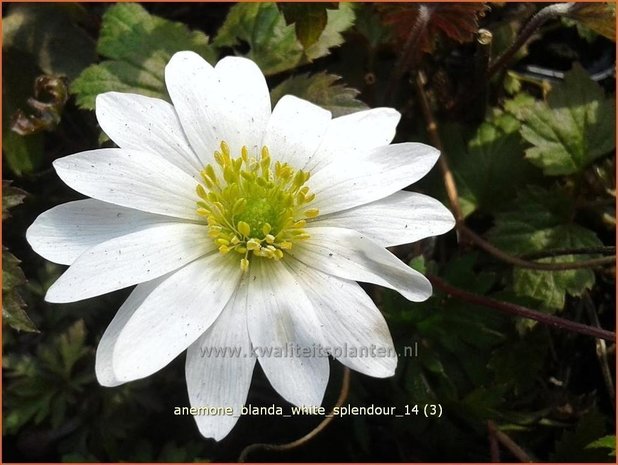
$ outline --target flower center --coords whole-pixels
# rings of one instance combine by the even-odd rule
[[[263,146],[259,157],[249,156],[247,148],[243,146],[239,158],[232,158],[227,142],[221,141],[221,150],[214,153],[216,165],[207,164],[201,172],[202,181],[195,187],[198,196],[197,213],[206,218],[209,230],[208,235],[215,241],[221,254],[235,252],[241,255],[240,266],[243,271],[248,271],[250,256],[263,257],[275,260],[283,259],[284,251],[291,249],[295,241],[308,239],[309,235],[305,230],[306,220],[320,214],[317,208],[307,208],[315,197],[306,184],[311,174],[302,170],[296,170],[286,163],[272,161],[267,147]]]

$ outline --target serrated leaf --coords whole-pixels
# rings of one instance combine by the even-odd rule
[[[328,10],[327,15],[328,19],[327,24],[318,40],[312,45],[305,50],[306,59],[310,62],[319,58],[330,54],[330,49],[341,45],[344,41],[342,34],[353,26],[355,20],[354,5],[351,3],[339,3],[339,8],[335,10]]]
[[[597,448],[605,449],[609,449],[609,456],[616,457],[616,436],[605,436],[594,441],[587,445],[585,449],[599,449]]]
[[[321,72],[313,75],[307,74],[303,74],[291,77],[274,88],[271,92],[271,100],[274,106],[279,99],[285,95],[293,95],[302,98],[331,111],[334,117],[367,109],[366,104],[356,98],[359,93],[356,89],[337,83],[341,77],[334,75]]]
[[[570,214],[572,207],[570,199],[558,191],[549,191],[536,187],[530,187],[518,196],[513,210],[496,214],[495,225],[489,235],[491,241],[501,249],[514,254],[520,254],[555,249],[603,246],[594,232],[570,222]],[[560,271],[541,271],[519,268],[514,268],[513,273],[513,288],[518,295],[531,297],[542,302],[545,308],[552,311],[563,309],[566,295],[578,296],[594,285],[595,279],[593,271],[589,269],[580,269]],[[588,256],[565,255],[539,260],[548,263],[566,263],[589,258]]]
[[[64,333],[58,338],[58,349],[65,373],[70,374],[76,362],[88,353],[88,348],[85,346],[86,330],[83,320],[79,320],[74,324]]]
[[[7,324],[14,329],[19,331],[34,332],[38,332],[37,328],[27,314],[25,310],[26,305],[19,293],[14,291],[3,293],[2,314],[3,322]]]
[[[588,269],[581,269],[550,272],[516,268],[513,273],[514,284],[513,289],[519,295],[529,296],[542,302],[545,307],[550,310],[561,310],[565,303],[565,293],[574,296],[580,296],[587,290],[591,289],[595,282],[595,276],[593,271]],[[591,231],[579,229],[574,231],[564,230],[560,232],[564,234],[563,247],[575,247],[598,246],[600,242],[594,235],[594,240],[586,235]],[[571,263],[583,259],[581,255],[577,257],[570,255],[550,258],[538,260],[542,263]]]
[[[442,34],[459,43],[464,43],[473,40],[479,28],[478,19],[484,15],[488,8],[485,3],[477,2],[459,3],[453,2],[427,4],[429,19],[426,27],[419,40],[418,52],[431,53],[434,49],[437,38]],[[402,3],[398,4],[385,4],[379,6],[386,24],[392,27],[395,36],[400,44],[405,43],[413,26],[416,22],[420,11],[420,3]]]
[[[2,291],[8,291],[12,290],[16,287],[26,283],[26,279],[24,274],[19,265],[22,262],[12,254],[3,246],[2,255]]]
[[[593,2],[595,3],[583,4],[569,13],[569,17],[580,23],[584,26],[605,37],[615,42],[616,40],[616,7],[615,3],[609,2]]]
[[[28,195],[24,190],[18,188],[11,185],[13,181],[2,180],[2,221],[10,217],[9,210],[23,203],[23,199]]]
[[[590,443],[606,434],[605,420],[598,411],[594,410],[581,417],[577,425],[573,430],[565,432],[556,444],[555,453],[551,456],[550,460],[556,462],[600,462],[607,459],[608,455],[603,449],[591,448],[585,447]]]
[[[13,48],[32,55],[40,69],[47,75],[63,75],[71,79],[75,78],[83,69],[95,60],[95,43],[85,31],[76,25],[76,19],[87,14],[85,7],[75,4],[52,3],[48,4],[11,4],[7,16],[3,18],[3,48]]]
[[[467,215],[478,209],[489,212],[503,209],[512,202],[521,185],[540,177],[540,173],[524,159],[524,146],[519,133],[520,123],[511,115],[497,110],[492,117],[480,125],[466,147],[462,137],[455,128],[451,128],[452,134],[448,135],[449,152],[454,173],[460,192],[464,214]]]
[[[566,74],[564,82],[558,84],[552,89],[547,102],[538,102],[525,112],[521,135],[533,146],[526,150],[526,156],[534,165],[543,169],[544,174],[553,176],[574,174],[582,170],[596,159],[605,155],[615,148],[615,103],[605,97],[602,88],[588,76],[586,72],[579,65],[575,65],[571,71]]]
[[[280,12],[275,3],[238,3],[232,7],[224,23],[219,30],[213,43],[218,47],[236,47],[243,43],[249,45],[249,51],[244,55],[256,62],[267,76],[294,68],[299,65],[306,63],[328,54],[330,48],[340,45],[343,41],[341,33],[353,25],[354,17],[353,7],[346,3],[341,3],[339,9],[327,11],[327,22],[317,41],[305,49],[297,39],[294,27],[287,25],[283,13]]]
[[[138,4],[124,3],[111,6],[103,16],[101,31],[97,47],[98,53],[109,60],[85,69],[72,85],[71,90],[77,97],[77,104],[83,108],[93,109],[96,96],[100,93],[110,91],[132,92],[166,99],[167,94],[164,81],[164,67],[174,53],[181,50],[194,51],[210,61],[214,61],[215,54],[204,33],[190,30],[183,24],[167,20],[150,14]]]
[[[278,6],[284,16],[287,25],[295,24],[296,37],[305,49],[312,45],[317,41],[324,30],[327,24],[328,17],[327,12],[327,8],[337,8],[337,3],[323,3],[279,3]]]
[[[71,92],[76,94],[76,102],[81,108],[94,109],[96,96],[101,93],[112,91],[136,93],[147,96],[167,99],[167,94],[162,80],[149,74],[129,63],[117,61],[107,61],[88,67],[71,86]]]
[[[3,246],[2,253],[2,307],[3,321],[16,330],[32,332],[38,331],[35,326],[28,316],[25,311],[26,304],[19,293],[19,287],[27,282],[25,275],[19,266],[21,262]]]
[[[70,327],[58,334],[58,330],[46,332],[37,342],[35,354],[27,352],[9,354],[6,358],[4,373],[8,381],[5,393],[12,407],[6,418],[6,430],[12,434],[26,423],[49,426],[54,430],[62,425],[70,418],[76,418],[76,410],[83,409],[83,392],[84,386],[93,383],[94,377],[90,365],[82,371],[77,371],[75,362],[93,354],[93,349],[85,345],[85,327],[82,320],[78,320]]]
[[[535,98],[529,94],[525,92],[519,92],[513,96],[513,98],[506,100],[503,105],[505,111],[515,116],[518,120],[523,121],[528,113],[534,106],[536,102]]]

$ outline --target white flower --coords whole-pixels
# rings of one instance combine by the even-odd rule
[[[395,289],[412,302],[426,300],[432,293],[428,280],[396,258],[385,247],[412,242],[449,231],[455,220],[444,206],[428,196],[400,190],[427,174],[440,155],[434,148],[418,143],[391,144],[400,115],[391,108],[379,108],[335,118],[328,111],[293,96],[284,96],[272,110],[265,77],[250,59],[224,57],[214,68],[192,51],[174,54],[164,74],[173,106],[161,100],[133,94],[110,92],[97,96],[96,114],[102,129],[120,148],[91,150],[55,160],[54,167],[64,183],[92,199],[69,202],[41,214],[26,233],[34,250],[47,259],[70,267],[46,292],[49,303],[78,301],[138,284],[104,333],[96,354],[96,374],[101,385],[114,386],[154,374],[187,349],[186,376],[191,406],[233,407],[236,415],[246,400],[256,358],[276,391],[294,405],[320,405],[329,377],[329,358],[322,356],[269,356],[251,349],[328,347],[335,358],[350,368],[374,377],[388,377],[394,374],[397,359],[385,319],[356,281],[368,282]],[[233,428],[238,416],[196,416],[201,434],[220,440]],[[384,349],[380,356],[362,357],[334,349],[367,348],[372,346]],[[208,356],[210,347],[241,349],[241,356]]]

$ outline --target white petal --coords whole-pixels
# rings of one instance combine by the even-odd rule
[[[232,407],[234,415],[196,415],[194,418],[202,435],[219,441],[229,433],[236,423],[247,398],[256,359],[252,356],[250,339],[247,327],[246,286],[241,285],[216,321],[212,325],[187,351],[186,374],[190,405],[197,408],[208,406],[216,408]]]
[[[363,233],[380,245],[387,247],[414,242],[427,237],[443,234],[454,227],[455,221],[451,212],[439,201],[423,194],[403,191],[399,191],[383,199],[358,207],[318,217],[310,223],[311,227],[329,226],[350,229]]]
[[[59,205],[41,214],[27,230],[26,237],[34,251],[48,260],[61,264],[70,265],[86,250],[110,239],[138,231],[152,225],[171,222],[171,218],[143,212],[103,202],[93,199],[85,199]]]
[[[342,363],[353,369],[373,377],[388,377],[394,374],[397,363],[397,357],[386,321],[374,303],[360,286],[355,282],[342,279],[323,273],[292,259],[286,262],[304,289],[311,302],[322,327],[325,343],[332,355]],[[356,350],[357,356],[352,353]]]
[[[289,402],[296,405],[321,405],[329,375],[329,365],[328,358],[324,356],[302,356],[302,349],[312,348],[323,343],[318,321],[311,305],[302,288],[282,263],[264,259],[253,259],[251,263],[247,305],[248,325],[251,341],[261,366],[276,391]],[[277,351],[282,351],[286,356],[276,356]],[[300,353],[296,353],[297,347]]]
[[[418,143],[403,143],[382,147],[363,153],[359,153],[357,158],[343,156],[316,173],[311,178],[308,183],[317,198],[311,206],[319,209],[321,214],[330,213],[369,203],[386,197],[417,181],[426,175],[436,162],[439,156],[439,151],[432,147]]]
[[[309,163],[319,146],[331,120],[331,113],[309,102],[290,95],[286,95],[280,99],[274,109],[267,128],[263,143],[268,149],[273,160],[289,163],[293,168],[302,168]]]
[[[219,89],[218,79],[213,67],[196,53],[187,51],[175,53],[165,68],[165,80],[167,89],[186,135],[194,151],[200,159],[203,165],[209,163],[212,158],[213,151],[217,149],[220,142],[217,138],[216,128],[208,116],[212,106],[217,104]]]
[[[344,154],[355,158],[360,154],[375,148],[387,145],[393,140],[396,132],[396,127],[401,117],[400,113],[391,108],[377,108],[361,111],[338,117],[331,120],[320,146],[310,163],[305,165],[305,169],[315,173],[331,162],[335,161]]]
[[[240,57],[228,56],[219,61],[215,67],[216,72],[221,84],[220,104],[209,113],[211,120],[217,122],[217,131],[219,138],[227,142],[234,156],[239,156],[242,146],[247,146],[250,152],[256,154],[261,150],[261,144],[271,113],[271,106],[269,90],[264,76],[258,66],[251,60]]]
[[[128,305],[120,310],[104,334],[101,346],[97,354],[102,373],[111,372],[114,382],[120,383],[143,378],[156,372],[165,366],[194,342],[213,324],[237,288],[241,273],[237,260],[215,253],[193,262],[172,274],[161,282],[139,301],[139,295],[134,298],[138,305]]]
[[[153,279],[179,268],[214,249],[216,244],[207,237],[207,227],[203,225],[180,223],[164,223],[145,228],[139,231],[108,240],[84,252],[48,290],[45,298],[48,302],[59,303],[76,301],[99,295]]]
[[[172,58],[166,68],[165,75],[167,87],[185,132],[192,146],[204,164],[210,163],[213,159],[214,150],[218,150],[222,139],[227,142],[235,156],[240,155],[240,148],[244,145],[253,150],[258,150],[271,111],[269,94],[265,79],[258,67],[250,60],[237,57],[225,57],[214,68],[194,52],[178,52]]]
[[[110,387],[119,385],[125,382],[117,379],[114,373],[112,361],[113,351],[119,334],[122,329],[152,291],[162,283],[170,275],[164,275],[162,277],[137,285],[117,312],[114,318],[108,326],[101,339],[97,348],[95,363],[95,369],[97,380],[101,385]]]
[[[152,213],[193,220],[199,220],[196,210],[197,195],[195,191],[196,183],[193,178],[172,164],[161,158],[148,153],[122,149],[99,149],[79,153],[54,160],[53,165],[60,178],[69,186],[82,194],[107,202]]]
[[[121,148],[153,153],[158,155],[177,166],[191,176],[197,177],[202,167],[197,156],[190,147],[173,106],[163,100],[130,93],[108,92],[103,94],[99,94],[96,99],[96,113],[99,124],[105,133]]]
[[[424,301],[432,295],[432,288],[430,283],[424,276],[403,263],[387,250],[356,231],[341,228],[325,227],[317,227],[308,229],[311,238],[297,244],[290,252],[300,261],[325,273],[331,274],[346,279],[373,283],[396,290],[410,301]]]

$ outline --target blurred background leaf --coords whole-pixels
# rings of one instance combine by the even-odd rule
[[[226,20],[218,32],[214,42],[217,47],[231,47],[240,51],[244,47],[248,47],[249,51],[240,53],[256,62],[266,75],[276,74],[293,68],[329,54],[329,49],[341,45],[343,38],[341,33],[351,27],[354,21],[354,5],[349,3],[341,3],[338,9],[326,11],[326,23],[316,40],[305,48],[296,35],[295,28],[286,24],[286,19],[275,3],[238,3],[232,7]]]
[[[540,188],[531,188],[518,194],[515,210],[506,210],[496,214],[496,223],[489,236],[492,242],[504,250],[516,254],[520,254],[565,248],[601,247],[602,243],[594,232],[571,222],[573,206],[570,197],[556,190],[550,191]],[[513,288],[518,295],[529,296],[542,302],[545,308],[555,311],[564,308],[566,294],[574,296],[581,296],[583,292],[594,285],[595,276],[593,271],[587,268],[563,271],[540,271],[518,268],[513,270]],[[583,256],[563,255],[539,260],[548,263],[567,263],[582,259]]]
[[[294,24],[297,38],[305,50],[316,43],[324,31],[328,22],[328,18],[327,9],[338,9],[338,2],[311,3],[277,3],[278,8],[282,11],[287,25]]]
[[[279,99],[285,95],[293,95],[304,99],[323,107],[332,112],[333,117],[340,116],[354,112],[368,109],[368,106],[357,98],[359,91],[337,82],[342,78],[338,76],[322,72],[313,75],[303,74],[291,77],[272,89],[271,94],[272,105],[274,106]]]
[[[199,31],[191,31],[183,24],[166,20],[152,15],[141,6],[133,3],[123,3],[110,6],[102,18],[101,32],[97,45],[97,51],[105,60],[84,70],[72,86],[71,91],[76,94],[77,102],[82,108],[93,109],[95,97],[100,93],[110,91],[131,92],[154,97],[166,98],[167,94],[164,81],[164,67],[176,51],[183,50],[194,51],[209,61],[214,62],[216,56],[208,41],[208,36]]]
[[[14,49],[33,56],[37,65],[44,74],[55,75],[63,75],[72,80],[87,66],[95,60],[95,43],[79,24],[87,18],[86,7],[76,3],[56,3],[39,5],[14,3],[9,6],[7,15],[3,19],[3,48]]]

